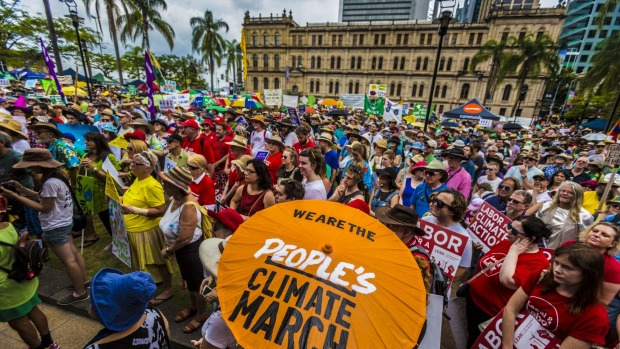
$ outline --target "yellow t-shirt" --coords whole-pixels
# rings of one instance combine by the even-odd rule
[[[595,191],[586,191],[588,192],[584,192],[584,195],[583,208],[587,210],[590,214],[594,214],[600,202],[597,196]],[[604,205],[602,209],[604,212]]]
[[[157,207],[165,204],[164,193],[162,185],[150,175],[148,178],[142,180],[136,179],[123,196],[123,204],[127,206],[132,206],[145,209],[150,208]],[[124,214],[126,228],[128,233],[132,233],[143,232],[154,228],[159,225],[160,218],[154,218],[131,214]]]

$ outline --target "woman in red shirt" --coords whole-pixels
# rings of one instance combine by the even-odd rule
[[[561,342],[561,348],[582,349],[590,348],[594,344],[605,345],[605,336],[609,327],[609,323],[605,307],[598,302],[598,296],[602,287],[604,268],[603,256],[597,250],[584,244],[576,243],[562,246],[555,251],[554,260],[549,272],[545,274],[539,282],[539,275],[532,274],[513,295],[504,309],[502,321],[502,347],[506,349],[513,348],[516,317],[524,308],[546,329],[558,338]]]
[[[267,166],[271,180],[272,185],[275,185],[277,183],[278,173],[283,161],[282,157],[285,146],[281,139],[278,135],[273,135],[273,136],[266,138],[267,148],[269,153],[265,159],[264,162]]]
[[[188,157],[188,167],[192,176],[192,180],[189,186],[191,191],[197,198],[200,205],[204,206],[208,209],[215,210],[215,187],[212,180],[207,173],[207,161],[203,155],[197,154],[193,154]]]
[[[468,348],[472,346],[480,334],[479,324],[490,319],[503,309],[514,292],[532,275],[540,275],[541,271],[547,268],[549,263],[542,250],[539,249],[538,244],[551,235],[551,231],[547,228],[543,221],[533,216],[521,216],[512,221],[508,237],[493,247],[478,260],[478,276],[470,282],[469,294],[466,295],[466,310],[468,321],[469,344]],[[488,268],[483,274],[479,272]]]

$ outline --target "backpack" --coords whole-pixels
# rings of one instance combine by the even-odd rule
[[[213,222],[213,218],[208,215],[208,211],[200,204],[194,201],[188,201],[183,205],[191,205],[195,207],[200,211],[201,215],[201,231],[202,229],[204,239],[208,239],[212,237],[212,231],[211,233]]]
[[[412,253],[419,253],[427,257],[430,262],[429,266],[430,272],[430,289],[427,293],[443,296],[444,300],[444,306],[446,306],[449,298],[448,295],[450,280],[447,274],[436,264],[434,260],[424,248],[416,245],[412,245],[409,249]]]
[[[27,240],[28,234],[25,234],[20,237],[16,244],[12,245],[5,242],[0,241],[0,245],[11,247],[13,251],[14,261],[10,270],[5,268],[0,267],[0,269],[7,273],[9,278],[19,282],[31,280],[38,276],[43,268],[44,264],[49,260],[47,249],[39,239],[33,240]]]

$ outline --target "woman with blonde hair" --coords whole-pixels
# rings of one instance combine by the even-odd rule
[[[124,154],[120,163],[121,168],[119,172],[119,177],[125,180],[126,185],[131,185],[134,179],[133,174],[132,176],[130,165],[135,154],[139,154],[145,152],[149,150],[148,145],[143,141],[136,139],[130,139],[129,144]]]
[[[543,204],[536,213],[536,216],[541,219],[552,232],[551,236],[547,242],[548,247],[554,249],[559,247],[565,242],[569,240],[575,240],[583,229],[594,222],[594,220],[591,214],[583,208],[583,188],[577,183],[570,181],[565,181],[558,187],[557,192],[552,201]]]
[[[295,149],[287,146],[283,152],[282,159],[282,164],[278,172],[277,177],[277,184],[279,184],[285,179],[292,179],[296,180],[300,182],[303,180],[303,176],[299,170],[298,165],[298,157]]]
[[[192,192],[197,198],[199,204],[211,210],[215,210],[215,186],[212,180],[207,173],[207,166],[208,164],[206,158],[200,154],[193,154],[188,157],[188,167],[192,176],[192,180],[189,186]]]

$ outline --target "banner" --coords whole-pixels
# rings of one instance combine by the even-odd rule
[[[108,188],[108,177],[110,177],[112,181],[116,181],[119,186],[123,186],[124,182],[119,176],[118,172],[111,162],[107,157],[102,166],[102,170],[106,172],[106,195],[111,197],[116,194],[116,186],[111,186]],[[115,191],[110,191],[108,194],[108,189]],[[116,201],[120,201],[120,197],[119,199]]]
[[[360,109],[364,108],[364,103],[365,95],[363,94],[340,94],[340,99],[345,107],[356,108],[360,108]]]
[[[243,73],[243,82],[247,81],[247,66],[248,64],[246,46],[246,39],[245,32],[244,28],[242,28],[241,33],[240,46],[242,53],[242,59],[243,65],[242,63]]]
[[[148,104],[148,111],[150,114],[150,119],[155,121],[156,117],[156,110],[154,102],[154,90],[153,85],[155,81],[155,76],[149,55],[149,51],[147,49],[144,56],[145,58],[145,65],[146,81]]]
[[[59,104],[66,104],[66,101],[59,95],[49,95],[48,98],[49,96],[52,105]]]
[[[165,82],[160,88],[163,93],[170,94],[174,94],[177,92],[176,87],[176,82],[172,80],[164,80]]]
[[[369,96],[378,97],[386,97],[387,85],[381,84],[370,84],[369,86],[369,90],[368,94]]]
[[[153,67],[154,80],[156,81],[158,85],[163,85],[165,82],[161,67],[155,56],[151,51],[147,49],[146,51],[149,57],[150,62],[152,69]]]
[[[364,104],[364,112],[368,114],[381,115],[383,115],[384,111],[384,103],[383,98],[379,98],[375,100],[370,100],[367,95],[365,95]]]
[[[514,349],[529,349],[533,348],[540,349],[559,349],[561,343],[559,339],[553,334],[546,329],[533,317],[524,309],[517,316],[514,334]],[[503,310],[495,316],[478,338],[472,347],[481,349],[500,348],[502,345],[502,320]]]
[[[159,104],[160,110],[164,108],[174,109],[178,105],[186,109],[190,109],[190,97],[189,93],[185,93],[187,94],[164,95]]]
[[[384,111],[383,115],[384,121],[388,121],[393,120],[397,121],[397,123],[401,123],[402,119],[402,105],[395,103],[391,101],[387,98],[385,98],[385,104]]]
[[[76,138],[76,142],[74,142],[74,148],[82,150],[86,150],[86,147],[84,139],[84,134],[91,132],[99,132],[98,128],[92,125],[78,124],[66,124],[58,123],[57,126],[58,130],[62,133],[70,133]]]
[[[131,268],[131,253],[129,244],[123,215],[120,209],[120,203],[114,200],[109,200],[109,212],[112,231],[112,253],[122,262]]]
[[[75,193],[78,204],[83,212],[89,215],[93,215],[93,200],[94,178],[89,176],[81,175],[77,174],[76,178]]]
[[[267,106],[278,106],[282,105],[282,90],[280,89],[265,89],[264,91],[264,95],[263,100]]]
[[[461,260],[463,254],[470,239],[468,236],[464,236],[446,228],[420,219],[418,222],[420,228],[424,230],[426,234],[423,236],[416,236],[417,244],[427,250],[430,255],[435,261],[435,263],[450,277],[450,284],[452,284]]]
[[[166,172],[173,168],[177,166],[177,163],[169,158],[165,156],[164,161],[164,167],[163,172]]]
[[[9,86],[10,86],[10,81],[7,79],[3,78],[1,79],[0,80],[0,87]]]
[[[472,219],[468,228],[475,242],[481,244],[483,252],[487,252],[492,247],[503,240],[507,238],[508,233],[507,228],[508,224],[512,223],[512,220],[501,213],[486,202],[484,202],[480,209],[476,213]]]
[[[296,108],[298,104],[298,102],[299,96],[285,95],[283,97],[283,101],[282,105],[291,108]]]
[[[72,85],[74,84],[73,80],[73,76],[69,75],[66,75],[62,76],[57,76],[58,80],[59,81],[61,85]]]
[[[45,46],[43,42],[42,38],[40,38],[40,43],[42,50],[44,60],[48,68],[49,73],[52,77],[56,84],[56,91],[57,89],[59,95],[64,99],[62,100],[66,100],[66,96],[64,94],[62,90],[62,86],[59,81],[55,71],[55,67],[54,63],[49,55]]]

